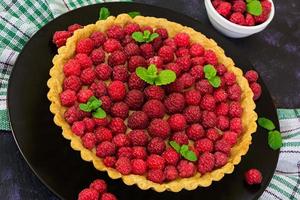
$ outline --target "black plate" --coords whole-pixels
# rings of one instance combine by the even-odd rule
[[[243,157],[242,161],[236,168],[233,174],[227,175],[219,182],[214,182],[209,188],[199,188],[193,191],[184,191],[177,193],[168,192],[158,193],[151,190],[143,191],[135,186],[127,186],[120,180],[112,180],[104,173],[96,170],[91,163],[83,161],[78,153],[71,149],[70,142],[62,137],[60,128],[53,123],[53,116],[49,110],[49,102],[46,96],[48,91],[46,83],[49,78],[49,69],[53,66],[51,61],[57,50],[51,42],[52,34],[57,30],[61,30],[74,23],[87,24],[93,23],[97,20],[99,8],[106,5],[111,11],[112,15],[137,10],[146,16],[163,17],[193,28],[216,40],[234,60],[244,71],[249,70],[251,65],[247,59],[241,57],[241,53],[225,38],[211,28],[202,26],[200,22],[188,17],[166,9],[135,3],[106,3],[104,4],[84,7],[65,14],[50,22],[35,34],[25,46],[16,63],[10,79],[8,91],[8,100],[9,114],[15,138],[21,152],[28,163],[37,176],[58,196],[65,199],[76,199],[78,192],[89,184],[94,178],[103,178],[108,182],[110,191],[116,194],[119,199],[128,199],[147,200],[162,199],[166,200],[193,199],[197,200],[201,198],[237,200],[257,199],[262,193],[268,184],[274,172],[277,162],[279,152],[270,150],[267,145],[267,132],[259,128],[253,138],[253,143],[247,155]],[[275,122],[278,128],[278,121],[274,105],[265,85],[261,82],[263,89],[262,97],[257,103],[257,113],[261,116],[266,116]],[[261,187],[247,187],[243,181],[243,175],[246,170],[253,167],[260,169],[264,177]]]

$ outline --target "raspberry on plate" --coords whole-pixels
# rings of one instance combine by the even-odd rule
[[[98,191],[92,188],[87,188],[83,190],[79,193],[78,198],[78,200],[98,200],[99,196],[99,195]]]
[[[105,181],[101,179],[97,179],[95,180],[91,183],[89,187],[96,190],[101,194],[105,192],[106,192],[107,188],[107,185]]]
[[[100,199],[101,200],[117,200],[116,196],[114,194],[110,193],[106,193],[102,194],[102,195]]]
[[[251,185],[260,184],[262,181],[262,177],[263,179],[261,172],[258,170],[254,168],[249,170],[245,173],[245,180],[247,184]]]
[[[254,95],[253,98],[254,100],[258,100],[261,95],[262,91],[260,84],[259,84],[255,82],[254,82],[250,84],[250,87]]]
[[[71,37],[72,33],[68,31],[56,31],[53,36],[53,39],[52,40],[54,44],[58,47],[64,46],[68,38]]]
[[[258,79],[258,73],[254,70],[250,70],[246,72],[244,76],[245,76],[245,77],[248,81],[249,83],[256,82]]]

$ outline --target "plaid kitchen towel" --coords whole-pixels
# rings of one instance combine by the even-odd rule
[[[21,1],[13,0],[0,0],[0,130],[10,130],[7,114],[6,98],[9,76],[15,61],[22,48],[33,34],[49,21],[63,13],[82,6],[102,2],[111,2],[107,0],[39,0],[34,1],[28,0]],[[277,168],[274,176],[269,186],[260,198],[260,200],[271,200],[275,199],[282,200],[291,199],[296,200],[300,199],[300,113],[300,109],[278,109],[278,114],[280,121],[280,129],[284,140],[284,144],[281,151]]]

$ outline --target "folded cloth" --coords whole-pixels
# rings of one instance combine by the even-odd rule
[[[109,2],[114,1],[94,0],[42,0],[32,1],[28,0],[22,1],[2,0],[0,7],[0,130],[10,130],[9,121],[8,122],[6,99],[9,76],[15,61],[19,53],[25,44],[33,34],[49,21],[67,11],[86,5],[103,2]],[[278,114],[280,121],[280,127],[284,141],[284,145],[281,149],[277,168],[271,183],[260,198],[260,200],[287,199],[300,199],[300,124],[300,109],[278,109]],[[122,2],[127,0],[118,0]]]

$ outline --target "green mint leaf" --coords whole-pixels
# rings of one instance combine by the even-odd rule
[[[268,143],[270,147],[274,150],[276,150],[282,147],[282,140],[281,133],[279,131],[275,130],[274,131],[270,131],[268,134]]]
[[[188,145],[182,145],[180,149],[180,153],[181,155],[185,155],[189,150],[189,149]]]
[[[149,38],[148,38],[146,42],[150,42],[154,40],[155,38],[159,37],[159,34],[157,33],[152,33]]]
[[[209,79],[208,80],[211,85],[215,88],[218,88],[220,86],[221,82],[221,80],[219,76],[215,76]]]
[[[142,32],[135,32],[133,33],[132,34],[132,38],[136,41],[141,43],[145,41],[144,38],[144,36]]]
[[[157,73],[158,71],[156,65],[152,64],[150,64],[147,70],[148,75],[152,76],[156,78],[157,77]]]
[[[274,123],[270,120],[266,118],[262,117],[261,117],[259,118],[258,119],[258,123],[260,127],[261,125],[261,127],[266,129],[270,131],[274,130],[275,128],[275,127]]]
[[[92,109],[86,104],[83,103],[79,104],[80,111],[81,110],[85,112],[91,112]]]
[[[143,37],[144,37],[144,41],[146,41],[150,38],[150,34],[151,34],[149,30],[145,30],[143,34],[144,34]]]
[[[197,161],[197,157],[195,153],[196,152],[191,151],[187,151],[186,153],[182,155],[184,158],[190,161]]]
[[[93,117],[97,118],[101,118],[99,119],[104,118],[106,117],[106,113],[103,109],[99,107],[96,111],[92,113]]]
[[[149,84],[152,84],[153,85],[155,80],[156,79],[149,76],[148,71],[147,69],[142,67],[138,67],[137,69],[136,67],[136,73],[139,78],[141,78],[141,79]]]
[[[99,20],[103,20],[107,19],[110,15],[110,11],[107,9],[109,8],[103,7],[100,9],[99,16]]]
[[[102,102],[103,101],[97,99],[93,101],[89,104],[89,107],[92,109],[90,110],[95,110],[99,108],[101,106]]]
[[[262,6],[260,1],[256,0],[253,0],[248,3],[247,4],[247,12],[255,16],[258,16],[262,14]]]
[[[162,70],[158,75],[157,79],[155,80],[155,84],[158,85],[166,85],[171,83],[175,81],[176,79],[176,73],[174,71],[170,70]]]
[[[133,12],[129,12],[128,15],[132,18],[136,18],[134,17],[139,16],[142,14],[140,12],[136,11],[131,11]]]
[[[174,141],[170,141],[169,143],[172,148],[178,153],[180,152],[180,145]]]
[[[247,4],[248,3],[254,0],[246,0]]]
[[[96,100],[98,100],[95,96],[91,96],[88,101],[87,104],[88,104]]]
[[[216,70],[212,65],[208,64],[209,65],[205,65],[203,69],[204,73],[205,73],[205,77],[206,79],[210,79],[216,76],[217,72]]]

